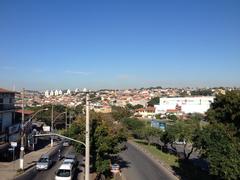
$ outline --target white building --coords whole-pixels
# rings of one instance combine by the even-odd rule
[[[58,90],[55,90],[54,95],[56,96],[60,95],[59,94]]]
[[[71,95],[71,91],[72,90],[68,89],[66,95]]]
[[[47,91],[49,90],[45,91],[45,97],[49,97],[49,91]]]
[[[52,89],[50,92],[50,96],[53,96],[54,95],[54,91]]]
[[[155,105],[156,110],[155,111],[156,114],[164,114],[169,110],[179,109],[180,108],[183,113],[199,113],[203,114],[209,109],[211,104],[214,100],[215,97],[213,96],[207,96],[203,97],[185,97],[167,98],[160,98],[160,102],[159,105]]]
[[[62,90],[59,90],[58,93],[60,95],[64,94],[63,93]]]

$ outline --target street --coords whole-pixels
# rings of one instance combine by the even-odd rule
[[[138,150],[133,146],[131,144],[127,143],[127,150],[121,153],[120,156],[122,160],[121,159],[120,165],[122,169],[123,176],[124,176],[126,180],[173,180],[178,179],[167,170],[154,162],[150,159],[145,154]]]
[[[34,180],[54,180],[55,176],[55,173],[58,169],[62,163],[63,159],[63,157],[61,161],[56,161],[51,168],[45,171],[39,171],[36,176],[36,177],[32,179]],[[62,155],[64,156],[70,153],[72,154],[76,154],[76,153],[71,145],[70,147],[63,148],[65,149],[63,150]],[[82,156],[78,154],[77,156],[79,163],[79,165],[78,168],[82,162]],[[74,178],[75,179],[77,179],[78,175],[78,173],[82,173],[77,170],[76,174]]]

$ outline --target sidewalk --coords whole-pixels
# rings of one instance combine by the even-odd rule
[[[18,173],[17,172],[18,168],[19,170],[19,165],[20,163],[18,158],[17,160],[10,162],[0,162],[0,175],[1,179],[6,180],[11,180],[15,178]],[[50,144],[41,149],[40,150],[31,152],[25,155],[24,156],[24,169],[26,170],[34,166],[38,160],[41,156],[42,155],[48,153],[51,149]],[[53,146],[57,146],[57,143],[56,145]]]

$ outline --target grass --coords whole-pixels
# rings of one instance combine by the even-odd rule
[[[154,156],[154,158],[158,159],[159,160],[171,168],[180,178],[181,179],[186,179],[203,180],[201,179],[208,180],[212,180],[213,178],[207,172],[203,171],[197,167],[195,166],[190,162],[183,159],[179,159],[177,156],[167,153],[163,152],[155,146],[153,145],[147,145],[146,141],[142,140],[137,140],[135,139],[134,141],[149,153]]]
[[[146,143],[140,140],[139,142],[139,140],[135,140],[135,142],[151,154],[156,158],[161,161],[165,164],[169,166],[170,167],[179,167],[178,158],[179,157],[175,157],[177,156],[171,154],[165,153],[160,150],[155,146],[151,145],[146,145]]]

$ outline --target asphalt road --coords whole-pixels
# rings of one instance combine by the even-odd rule
[[[128,180],[176,180],[177,178],[170,173],[170,172],[160,165],[154,162],[148,157],[143,153],[130,144],[128,142],[127,144],[127,150],[121,153],[120,156],[122,160],[121,160],[120,164],[122,171],[123,176]]]
[[[45,171],[39,171],[33,180],[54,180],[55,176],[55,173],[61,165],[63,160],[63,159],[59,161],[57,159],[56,161],[50,169]],[[72,153],[76,154],[73,148],[73,147],[69,146],[71,147],[68,147],[64,148],[64,149],[62,153],[63,156],[67,154]],[[81,165],[82,157],[81,155],[77,155],[78,159],[79,163],[80,161],[79,165],[80,163]],[[78,173],[81,173],[80,172],[79,170],[78,172],[77,171],[74,179],[77,179]]]

